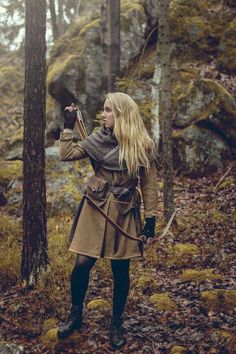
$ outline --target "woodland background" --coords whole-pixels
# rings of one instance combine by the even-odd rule
[[[133,262],[131,276],[132,283],[125,319],[128,344],[120,353],[233,353],[236,349],[235,329],[236,299],[235,275],[236,195],[235,181],[236,171],[235,157],[236,137],[236,16],[236,4],[234,0],[171,0],[169,8],[171,51],[171,83],[173,164],[174,168],[174,200],[177,211],[175,221],[164,238],[159,237],[165,226],[163,215],[163,188],[161,150],[158,175],[159,199],[157,240],[146,248],[145,258]],[[46,193],[48,252],[51,268],[42,275],[37,286],[29,291],[21,287],[20,273],[22,238],[22,185],[23,181],[22,160],[23,139],[24,57],[24,0],[2,0],[0,6],[1,21],[0,68],[1,129],[0,144],[0,203],[1,207],[0,238],[0,285],[0,353],[107,353],[111,351],[108,341],[112,289],[109,262],[101,259],[93,271],[86,303],[85,324],[84,330],[61,342],[56,337],[56,324],[65,317],[70,305],[69,294],[69,278],[75,256],[67,252],[67,236],[87,177],[92,172],[88,162],[63,163],[58,160],[58,136],[63,124],[63,110],[68,101],[75,101],[80,105],[88,131],[99,126],[99,119],[105,93],[101,9],[103,0],[77,1],[73,0],[55,1],[56,17],[53,22],[52,1],[48,1],[47,20],[47,90],[46,115]],[[137,101],[149,133],[158,136],[156,121],[158,114],[158,58],[157,53],[159,16],[157,0],[122,0],[121,5],[121,71],[116,80],[116,89],[128,93]]]

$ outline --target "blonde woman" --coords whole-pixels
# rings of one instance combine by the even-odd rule
[[[142,247],[144,242],[155,234],[155,220],[157,209],[157,190],[156,171],[154,161],[154,142],[148,135],[139,113],[138,106],[128,94],[118,92],[107,94],[102,115],[104,124],[101,130],[92,134],[78,144],[72,144],[72,133],[76,120],[76,113],[71,106],[65,108],[64,117],[64,129],[60,137],[60,160],[65,161],[73,161],[89,157],[94,170],[94,176],[89,179],[81,202],[71,230],[69,250],[77,254],[77,259],[71,275],[71,290],[72,306],[67,320],[58,327],[58,337],[63,338],[69,336],[73,331],[81,328],[84,298],[88,287],[90,271],[98,258],[105,258],[110,259],[114,282],[113,293],[113,309],[110,332],[110,340],[113,349],[121,348],[126,342],[123,332],[122,317],[129,289],[129,268],[131,258],[142,256]],[[141,227],[140,209],[141,199],[138,184],[141,190],[144,205],[145,227]]]

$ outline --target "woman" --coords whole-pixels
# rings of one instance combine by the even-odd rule
[[[64,117],[64,129],[60,137],[60,160],[65,161],[72,161],[89,157],[94,170],[94,176],[88,180],[86,191],[81,202],[71,230],[71,242],[69,250],[77,254],[77,259],[71,275],[71,290],[72,304],[68,319],[58,327],[58,337],[63,338],[82,326],[82,315],[84,299],[88,286],[90,272],[95,263],[97,258],[110,258],[114,281],[113,298],[113,310],[110,333],[110,339],[113,349],[121,348],[126,342],[123,334],[122,317],[129,289],[129,272],[130,258],[142,256],[142,242],[155,235],[155,220],[157,208],[157,188],[156,173],[154,161],[154,142],[148,135],[136,104],[126,93],[108,93],[104,105],[103,118],[104,124],[101,130],[92,134],[78,144],[72,144],[72,133],[76,120],[76,113],[72,106],[66,107]],[[140,194],[137,188],[139,182],[144,203],[145,225],[141,231],[140,208]]]

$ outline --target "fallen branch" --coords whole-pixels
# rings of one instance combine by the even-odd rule
[[[180,209],[176,209],[170,218],[165,228],[162,233],[158,239],[159,241],[163,239],[166,235],[167,234],[172,223],[176,214]]]
[[[226,172],[220,179],[218,183],[216,185],[213,190],[213,194],[215,192],[218,186],[219,186],[223,179],[224,179],[231,169],[231,166]]]

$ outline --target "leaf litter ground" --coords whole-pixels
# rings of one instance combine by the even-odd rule
[[[184,177],[175,177],[175,207],[179,209],[176,218],[177,222],[172,225],[167,235],[161,240],[157,239],[146,248],[144,259],[133,261],[131,268],[131,288],[124,319],[127,343],[118,353],[179,353],[177,346],[181,346],[184,353],[233,353],[235,349],[235,328],[236,306],[225,312],[224,306],[215,312],[202,301],[201,292],[216,289],[235,289],[236,190],[236,163],[232,162],[225,171],[206,178],[194,180]],[[92,272],[90,286],[85,303],[97,297],[109,301],[106,309],[85,310],[84,326],[77,341],[62,342],[53,347],[45,346],[42,342],[43,323],[49,318],[55,318],[57,322],[65,318],[69,307],[69,286],[64,296],[60,298],[60,287],[51,307],[47,305],[50,295],[36,289],[26,292],[17,285],[0,294],[0,320],[1,326],[0,335],[2,342],[15,343],[24,347],[24,353],[113,353],[109,344],[109,330],[112,290],[111,272],[107,261],[103,264],[99,261]],[[221,279],[209,279],[198,281],[183,281],[182,272],[190,268],[195,270],[212,269],[222,275]],[[176,302],[176,308],[172,310],[160,311],[151,304],[149,299],[151,295],[165,292]],[[169,252],[176,243],[189,243],[199,247],[199,253],[180,260],[177,255]],[[155,281],[155,286],[148,284],[142,287],[138,284],[141,276],[151,276]],[[162,196],[160,191],[159,221],[162,217]],[[158,224],[158,236],[161,232],[163,224],[160,220]],[[227,333],[227,335],[217,335],[217,333]],[[223,172],[227,172],[222,181]]]

